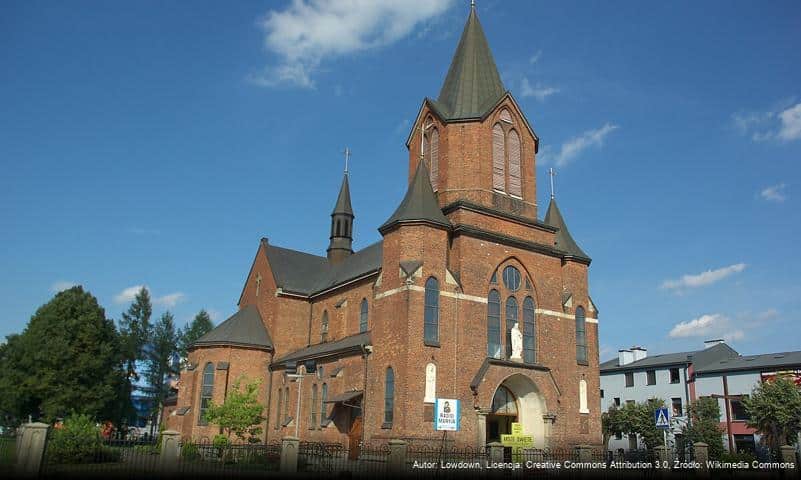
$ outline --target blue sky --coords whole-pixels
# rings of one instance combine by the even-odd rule
[[[157,301],[155,314],[171,309],[181,325],[205,307],[220,321],[235,311],[237,298],[262,235],[275,244],[324,255],[330,214],[341,178],[343,147],[352,148],[351,181],[357,249],[381,239],[376,228],[391,214],[406,189],[407,153],[403,142],[424,96],[437,96],[469,9],[467,1],[353,2],[299,2],[3,2],[0,6],[0,267],[0,336],[20,331],[37,308],[62,287],[77,282],[92,291],[115,320],[127,306],[130,287],[146,284]],[[478,0],[478,12],[506,87],[515,95],[542,141],[537,174],[541,216],[547,205],[547,167],[557,168],[557,197],[574,237],[592,258],[590,292],[600,310],[602,359],[610,358],[619,347],[643,344],[653,353],[700,347],[703,340],[724,335],[742,353],[801,349],[801,286],[798,250],[801,167],[801,6],[798,2],[546,2]]]

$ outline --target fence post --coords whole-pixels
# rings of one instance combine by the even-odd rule
[[[693,444],[694,461],[700,464],[700,469],[707,469],[707,462],[709,458],[708,453],[708,444],[701,442],[697,442]]]
[[[397,439],[393,439],[388,442],[390,450],[388,461],[390,472],[400,472],[404,470],[407,454],[407,444],[405,441]]]
[[[787,445],[780,446],[781,458],[780,462],[791,463],[795,464],[796,462],[795,447]],[[796,468],[800,468],[797,465]]]
[[[47,434],[49,426],[45,423],[29,423],[25,425],[18,443],[16,466],[16,471],[20,476],[31,477],[37,476],[40,472],[43,460]]]
[[[497,442],[488,443],[489,451],[490,462],[497,463],[502,463],[504,460],[504,447],[501,443]]]
[[[576,447],[578,454],[578,462],[583,463],[587,463],[592,462],[592,447],[589,445],[577,445]]]
[[[293,473],[297,472],[298,462],[298,458],[299,438],[297,437],[287,436],[289,437],[283,437],[280,461],[280,471],[284,473]]]
[[[173,430],[166,430],[161,433],[162,439],[160,457],[161,468],[165,471],[173,471],[177,470],[179,460],[181,451],[180,438],[180,433]]]

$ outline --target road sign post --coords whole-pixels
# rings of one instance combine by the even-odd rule
[[[668,455],[667,436],[667,432],[670,427],[670,414],[669,410],[665,407],[661,407],[656,409],[654,413],[655,424],[656,428],[663,430],[663,439],[665,451],[665,455]]]

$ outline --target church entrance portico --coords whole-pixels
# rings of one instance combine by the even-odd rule
[[[513,374],[502,381],[493,394],[488,413],[482,416],[485,421],[486,443],[495,442],[500,442],[501,435],[512,433],[512,423],[520,423],[524,434],[533,436],[535,448],[546,448],[545,431],[545,424],[543,416],[546,412],[544,400],[539,392],[535,383],[528,377],[522,374]]]

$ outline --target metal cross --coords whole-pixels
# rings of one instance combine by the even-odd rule
[[[259,296],[260,286],[262,279],[260,273],[257,273],[256,280],[255,278],[256,284],[256,296]]]
[[[554,178],[556,175],[556,173],[552,167],[550,167],[548,172],[550,179],[551,199],[555,198],[554,183]]]
[[[346,146],[344,152],[345,160],[345,166],[344,173],[348,175],[348,167],[349,159],[351,155],[351,150],[347,147]]]

